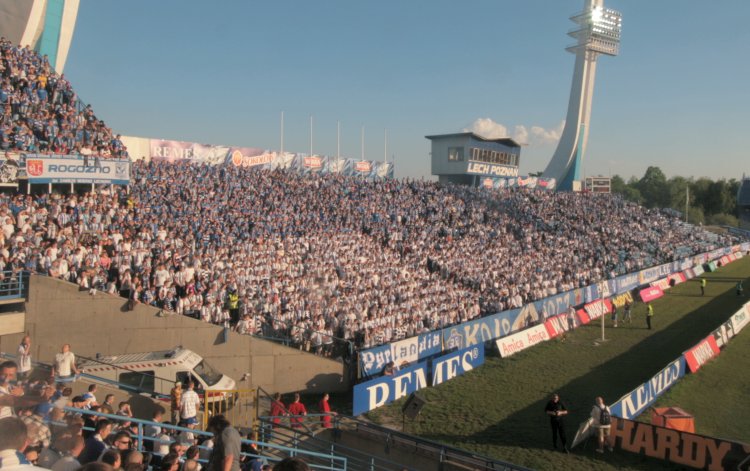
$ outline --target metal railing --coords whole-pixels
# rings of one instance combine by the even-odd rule
[[[347,458],[349,469],[353,471],[402,471],[411,467],[400,463],[373,456],[372,454],[317,437],[312,433],[291,427],[285,424],[275,423],[273,419],[282,419],[282,417],[263,416],[258,418],[260,423],[259,436],[263,442],[278,442],[299,449],[321,453],[333,453]],[[306,416],[291,416],[299,418],[317,421],[328,414],[310,414]],[[331,423],[334,435],[339,432],[338,416],[331,416]]]
[[[326,471],[347,471],[347,458],[331,453],[322,453],[303,450],[267,442],[243,439],[242,444],[254,445],[262,452],[258,454],[248,453],[241,453],[244,457],[260,459],[271,463],[279,461],[288,456],[297,456],[303,458],[312,469]],[[144,447],[146,441],[161,445],[167,443],[156,437],[145,435],[144,430],[149,426],[172,432],[173,436],[183,432],[192,434],[197,437],[213,437],[212,433],[196,429],[191,429],[160,422],[156,422],[81,409],[66,407],[64,411],[85,416],[95,416],[106,419],[116,423],[123,422],[130,422],[137,430],[134,436],[137,451],[147,451]],[[210,451],[208,447],[198,446],[203,451]]]
[[[378,442],[382,443],[386,452],[396,446],[424,456],[433,456],[437,464],[454,464],[454,465],[477,471],[531,471],[529,468],[447,445],[384,427],[349,416],[337,415],[333,421],[334,438],[345,432],[356,432],[368,435]],[[386,460],[379,459],[372,463],[372,470],[389,469],[391,463]],[[337,446],[333,448],[346,457],[345,447]],[[278,434],[283,427],[274,424],[273,434]],[[268,422],[274,417],[259,417],[261,423]],[[303,433],[299,429],[296,433],[298,437],[298,442]],[[349,460],[357,463],[356,455]],[[309,415],[306,417],[315,417],[315,415]]]
[[[7,270],[0,272],[0,300],[11,300],[15,299],[24,300],[27,296],[29,273],[25,271],[20,271]]]

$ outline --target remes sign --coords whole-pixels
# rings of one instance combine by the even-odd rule
[[[476,368],[484,364],[484,345],[480,344],[444,355],[433,360],[430,365],[426,361],[395,372],[393,375],[378,378],[356,385],[354,389],[353,415],[360,415],[381,406],[386,405],[421,389],[441,384]]]

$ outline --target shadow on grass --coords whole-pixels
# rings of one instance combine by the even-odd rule
[[[596,396],[602,395],[608,403],[612,403],[651,377],[730,318],[746,301],[747,297],[738,297],[729,286],[721,293],[708,293],[715,296],[705,304],[675,319],[668,324],[660,323],[660,311],[666,312],[675,306],[670,305],[670,296],[685,296],[677,294],[661,298],[656,305],[656,314],[653,321],[654,329],[650,334],[627,351],[593,368],[587,373],[564,384],[549,384],[548,393],[558,392],[569,411],[565,424],[568,442],[572,441],[580,422],[588,418]],[[461,442],[482,445],[517,447],[545,450],[550,450],[552,445],[550,423],[543,410],[550,397],[545,397],[509,415],[491,426],[467,436],[442,433],[420,433],[424,438],[451,443]],[[633,315],[633,323],[619,329],[646,330],[644,314]],[[599,321],[595,321],[579,330],[600,329]],[[597,349],[605,347],[591,347],[591,355],[597,355]],[[551,357],[550,362],[562,361]],[[709,283],[718,281],[712,277]],[[609,333],[614,329],[607,327]],[[737,280],[741,278],[726,278]]]

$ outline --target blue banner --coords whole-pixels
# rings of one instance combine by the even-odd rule
[[[456,348],[461,349],[476,345],[502,337],[521,329],[525,326],[524,317],[522,314],[523,309],[515,309],[513,310],[505,311],[486,317],[443,329],[442,331],[443,339],[443,346],[444,350]]]
[[[626,292],[630,291],[636,288],[640,285],[639,280],[639,275],[637,272],[620,276],[615,279],[616,285],[616,290],[617,294],[622,294]]]
[[[438,385],[464,374],[469,371],[480,366],[484,363],[484,344],[477,345],[442,356],[432,361],[432,386]]]
[[[359,384],[354,387],[353,411],[354,416],[360,415],[381,406],[386,405],[421,389],[428,387],[428,376],[429,370],[427,362],[423,362],[393,373],[392,377],[388,375]]]
[[[577,306],[583,304],[585,301],[585,289],[575,289],[534,302],[535,309],[540,313],[546,313],[546,317],[549,317],[565,313],[567,312],[570,306]]]
[[[360,352],[360,363],[362,372],[366,377],[381,373],[387,364],[392,363],[399,368],[433,356],[442,352],[442,334],[440,330],[435,330],[418,336],[371,348]]]
[[[617,417],[628,419],[634,419],[651,406],[656,400],[660,396],[686,374],[686,362],[684,356],[682,356],[675,360],[649,380],[621,398],[618,402],[610,406],[612,414]]]

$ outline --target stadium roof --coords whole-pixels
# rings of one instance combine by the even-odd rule
[[[461,133],[457,133],[437,135],[425,136],[426,138],[431,140],[436,139],[451,137],[465,137],[469,136],[477,140],[488,142],[493,142],[502,144],[507,145],[513,147],[521,147],[521,145],[512,138],[503,138],[489,139],[479,135],[472,132],[463,132]]]

